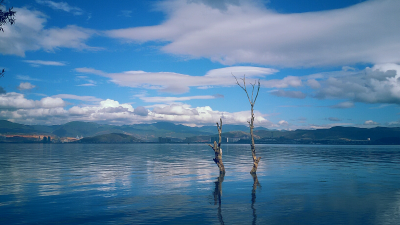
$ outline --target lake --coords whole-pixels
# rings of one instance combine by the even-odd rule
[[[250,145],[222,145],[224,162],[226,170],[225,176],[219,176],[219,169],[213,161],[214,153],[210,147],[203,144],[0,144],[0,224],[319,224],[400,224],[400,146],[334,146],[312,145],[256,145],[257,155],[262,157],[256,177],[249,175],[252,165]]]

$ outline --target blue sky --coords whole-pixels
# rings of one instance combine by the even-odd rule
[[[166,121],[193,126],[215,124],[221,116],[226,124],[246,124],[250,116],[250,106],[244,91],[236,84],[232,74],[240,78],[246,75],[247,84],[260,80],[261,86],[259,96],[255,104],[256,116],[255,125],[275,129],[308,129],[341,126],[373,127],[378,126],[399,126],[400,82],[400,30],[397,25],[400,20],[400,0],[344,0],[340,1],[298,0],[179,0],[119,1],[115,3],[108,1],[8,0],[6,6],[13,6],[16,12],[16,24],[3,26],[5,31],[0,33],[0,68],[5,68],[6,74],[0,81],[0,118],[24,124],[61,124],[71,121],[86,121],[119,125]]]

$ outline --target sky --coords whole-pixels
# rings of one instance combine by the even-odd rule
[[[14,7],[16,13],[14,25],[3,25],[4,32],[0,32],[0,69],[4,68],[6,73],[0,80],[0,119],[30,125],[56,125],[74,121],[82,121],[117,125],[147,123],[165,121],[192,126],[213,125],[222,118],[224,124],[246,124],[250,117],[250,104],[245,92],[236,83],[235,76],[242,85],[244,75],[248,94],[252,92],[252,84],[260,81],[259,93],[254,106],[255,114],[255,126],[284,130],[327,128],[335,126],[375,127],[400,125],[400,27],[400,0],[154,0],[140,1],[122,0],[117,3],[103,0],[29,0],[5,0],[5,7]]]

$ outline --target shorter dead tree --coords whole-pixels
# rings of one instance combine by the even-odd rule
[[[235,76],[232,74],[234,77],[238,86],[240,86],[245,92],[248,98],[251,108],[251,117],[250,121],[246,121],[248,122],[250,127],[251,143],[251,147],[253,162],[253,167],[251,171],[249,172],[252,174],[256,173],[258,166],[261,157],[256,158],[256,154],[255,145],[253,132],[254,126],[254,118],[255,120],[254,113],[254,105],[258,96],[260,88],[260,82],[258,79],[257,86],[257,91],[255,97],[254,96],[254,91],[256,83],[256,81],[254,84],[250,83],[252,87],[251,98],[250,97],[246,87],[245,79],[245,75],[241,80],[243,81],[243,85],[240,84]]]
[[[222,127],[222,118],[220,118],[220,125],[217,121],[217,127],[219,135],[219,139],[218,144],[215,140],[214,142],[214,146],[210,144],[207,144],[214,150],[215,156],[216,157],[212,160],[217,164],[218,168],[219,166],[220,174],[225,174],[225,170],[224,165],[222,159],[221,139]]]

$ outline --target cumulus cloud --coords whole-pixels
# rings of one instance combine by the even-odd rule
[[[284,126],[288,126],[289,124],[287,121],[283,120],[282,120],[278,122],[279,125]]]
[[[0,118],[6,119],[14,122],[36,124],[59,124],[71,121],[86,121],[99,122],[106,121],[110,124],[126,124],[149,123],[160,121],[166,121],[184,124],[206,125],[213,124],[221,118],[223,118],[225,124],[242,124],[247,125],[250,115],[250,111],[231,112],[217,111],[208,106],[198,107],[192,107],[186,104],[181,104],[175,103],[163,105],[153,106],[151,111],[140,105],[134,109],[131,104],[121,103],[111,99],[107,99],[99,102],[93,101],[91,105],[80,106],[76,105],[68,109],[65,108],[66,104],[62,99],[62,95],[58,97],[46,97],[39,100],[31,100],[26,98],[23,94],[11,92],[9,93],[0,94]],[[255,111],[255,122],[258,126],[271,127],[277,127],[285,123],[274,124],[267,120],[259,111]],[[67,95],[63,97],[76,98],[78,97]]]
[[[65,63],[61,62],[53,61],[34,60],[24,60],[24,62],[26,62],[32,65],[33,66],[37,67],[38,66],[44,65],[51,66],[65,66]]]
[[[113,124],[115,124],[149,123],[159,121],[166,121],[187,124],[194,124],[198,125],[213,124],[222,117],[225,124],[246,124],[249,119],[250,113],[249,111],[234,112],[234,113],[218,111],[212,110],[210,106],[198,107],[192,107],[186,104],[179,104],[175,103],[171,104],[154,106],[152,110],[149,110],[142,106],[138,106],[133,110],[129,104],[121,104],[116,101],[108,99],[97,105],[87,106],[74,106],[68,110],[69,115],[76,120],[91,121],[106,121]],[[263,126],[277,126],[270,122],[259,112],[255,110],[255,120],[258,125]]]
[[[307,81],[307,85],[313,89],[317,89],[321,87],[320,83],[316,80],[314,79],[310,79],[308,80]]]
[[[333,65],[347,65],[361,62],[376,64],[389,62],[394,63],[400,62],[400,46],[397,42],[400,38],[400,32],[397,21],[400,21],[400,1],[383,0],[379,1],[366,1],[346,8],[316,12],[285,14],[279,13],[248,1],[240,1],[240,4],[231,4],[236,1],[223,1],[171,0],[160,3],[158,8],[166,14],[167,20],[158,25],[112,30],[105,32],[108,36],[129,41],[143,42],[154,41],[163,41],[162,52],[199,58],[204,57],[228,65],[240,63],[251,63],[292,67],[300,66],[305,67]]]
[[[371,120],[368,120],[364,122],[364,125],[378,125],[380,124]]]
[[[134,109],[134,114],[141,116],[147,116],[149,112],[146,108],[142,106],[139,106]]]
[[[43,98],[40,100],[34,100],[26,99],[24,95],[19,93],[12,92],[8,93],[0,94],[0,108],[5,109],[21,109],[42,108],[55,108],[62,107],[65,105],[64,101],[60,98],[47,97]]]
[[[182,105],[174,104],[169,105],[164,107],[154,107],[154,108],[152,112],[157,114],[172,115],[199,115],[198,111],[195,109],[190,109],[189,107]]]
[[[9,93],[1,94],[0,97],[0,108],[12,109],[27,108],[34,108],[36,105],[35,101],[26,99],[24,95],[19,93],[11,92]]]
[[[304,99],[306,96],[307,95],[300,91],[289,91],[279,90],[275,90],[277,91],[272,91],[271,94],[279,97],[284,97],[293,98]]]
[[[38,102],[37,106],[41,107],[42,108],[55,108],[64,107],[65,103],[64,102],[61,98],[47,97],[45,97]]]
[[[178,94],[188,92],[191,87],[218,86],[228,86],[235,85],[235,81],[232,77],[232,74],[245,74],[247,78],[262,78],[266,76],[277,72],[277,70],[268,68],[247,66],[236,66],[234,67],[229,67],[218,69],[210,70],[203,76],[193,76],[170,72],[156,72],[134,71],[130,71],[119,73],[106,73],[102,71],[90,68],[76,68],[77,72],[93,74],[111,78],[111,81],[121,86],[136,87],[151,89],[156,89],[165,92]]]
[[[17,88],[22,91],[25,90],[29,90],[34,88],[37,86],[30,84],[32,83],[26,82],[22,82]]]
[[[42,49],[46,51],[51,52],[59,48],[88,49],[96,50],[100,48],[91,47],[85,44],[85,41],[95,34],[95,31],[83,28],[73,25],[69,25],[63,28],[54,28],[46,29],[44,26],[47,20],[47,16],[38,11],[31,10],[24,8],[14,8],[18,16],[18,22],[12,25],[6,24],[3,26],[8,28],[4,29],[4,33],[0,37],[0,53],[8,55],[12,55],[25,56],[25,51],[34,51]]]
[[[353,102],[376,103],[389,103],[400,104],[400,65],[394,64],[383,64],[379,65],[376,65],[371,68],[367,67],[364,71],[340,72],[341,76],[331,76],[328,78],[320,81],[321,87],[316,90],[315,97],[321,99],[332,98],[347,99]]]
[[[250,115],[250,111],[243,111],[231,113],[229,112],[214,111],[210,106],[192,108],[190,105],[182,104],[174,104],[161,107],[155,111],[154,110],[148,115],[154,118],[152,120],[158,120],[175,122],[195,124],[199,125],[204,124],[213,124],[221,118],[223,119],[225,124],[242,124],[246,125],[249,119]],[[275,126],[264,117],[259,111],[255,111],[255,122],[260,126]]]

